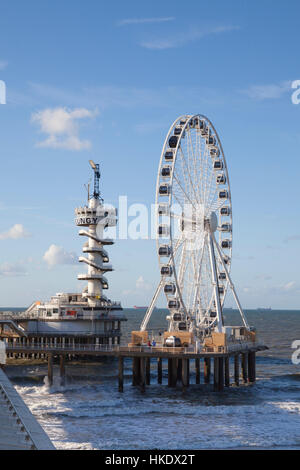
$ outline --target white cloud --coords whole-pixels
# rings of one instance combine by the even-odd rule
[[[152,284],[144,280],[143,276],[141,274],[136,281],[135,285],[135,289],[126,289],[122,291],[122,294],[126,296],[130,296],[134,295],[137,296],[146,292],[149,292],[153,290],[153,288]]]
[[[299,290],[299,287],[295,281],[291,281],[282,286],[282,290],[286,291],[287,292],[298,290]]]
[[[272,280],[272,276],[268,275],[258,275],[253,279],[258,280],[264,280],[262,281]]]
[[[249,287],[245,287],[241,290],[243,290],[243,292],[247,293],[251,292],[251,288]]]
[[[287,243],[290,241],[296,241],[300,240],[300,235],[291,235],[284,239],[284,242]]]
[[[139,277],[136,282],[136,289],[141,290],[147,291],[152,290],[152,284],[144,280],[143,276],[139,276]]]
[[[7,65],[8,67],[8,62],[3,60],[0,60],[0,70],[2,70],[6,69]]]
[[[0,266],[0,276],[18,276],[27,275],[26,270],[23,265],[22,265],[19,263],[9,263],[5,262],[7,263],[2,263]]]
[[[285,81],[278,84],[253,85],[245,89],[240,92],[246,95],[252,99],[258,100],[260,101],[270,99],[279,99],[284,93],[290,92],[291,88],[291,81]]]
[[[236,30],[241,29],[237,26],[216,26],[218,27],[211,28],[195,29],[188,32],[180,33],[167,37],[163,38],[156,38],[152,40],[147,41],[143,41],[140,45],[145,48],[149,49],[158,50],[168,49],[183,46],[188,43],[199,39],[205,36],[215,34],[219,34]]]
[[[0,233],[0,240],[9,239],[16,239],[25,238],[30,236],[30,233],[26,231],[23,225],[21,224],[16,224],[7,231]]]
[[[68,252],[63,249],[63,247],[53,244],[52,244],[45,253],[43,257],[44,261],[48,264],[49,267],[52,267],[56,265],[73,264],[77,263],[77,258],[76,254],[72,252]]]
[[[136,24],[143,24],[158,23],[174,21],[175,17],[155,17],[153,18],[130,18],[121,20],[116,24],[119,26],[129,25]]]
[[[91,143],[87,140],[82,140],[78,137],[79,129],[78,120],[83,119],[92,118],[98,113],[84,108],[77,108],[72,110],[62,107],[55,108],[50,108],[37,112],[32,115],[31,120],[33,123],[37,123],[40,127],[40,131],[49,136],[43,141],[38,143],[37,146],[42,147],[59,148],[78,151],[91,148]]]

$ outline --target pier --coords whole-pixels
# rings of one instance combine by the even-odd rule
[[[48,437],[12,385],[5,373],[0,369],[0,450],[56,450]]]
[[[49,385],[53,384],[54,359],[58,360],[61,383],[65,381],[66,359],[101,356],[114,357],[118,359],[118,390],[123,393],[124,387],[124,358],[132,359],[132,385],[140,388],[143,394],[150,383],[151,364],[155,362],[157,369],[157,383],[162,385],[163,365],[167,364],[168,387],[175,388],[179,383],[184,390],[190,386],[190,370],[193,365],[195,372],[195,383],[200,385],[200,371],[203,370],[203,383],[207,385],[212,383],[215,391],[221,391],[232,384],[238,386],[242,383],[254,383],[256,379],[256,352],[267,349],[267,347],[259,344],[245,345],[238,347],[225,349],[221,352],[197,352],[192,348],[137,346],[103,345],[96,344],[92,345],[40,345],[30,344],[18,345],[10,343],[6,345],[6,352],[8,356],[40,358],[47,360]],[[231,384],[231,375],[233,379]],[[233,373],[229,374],[232,369]]]

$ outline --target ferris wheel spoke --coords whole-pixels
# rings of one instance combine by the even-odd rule
[[[179,155],[180,157],[179,161],[180,160],[181,169],[183,177],[185,178],[187,172],[188,174],[189,172],[189,167],[183,151],[182,149],[182,145],[181,144],[178,146],[178,150],[180,151]],[[187,185],[187,181],[186,179],[186,183]],[[178,156],[178,151],[177,154]]]
[[[206,241],[206,233],[205,236],[203,238],[202,246],[200,250],[200,254],[199,261],[198,270],[195,287],[195,291],[193,305],[193,310],[195,311],[196,309],[197,299],[198,301],[200,283],[201,273],[203,257],[204,253],[204,249]],[[200,312],[200,316],[202,314],[202,310],[201,303],[199,303]]]
[[[185,189],[186,194],[188,190],[189,193],[189,197],[192,198],[191,194],[192,188],[192,183],[191,179],[189,166],[184,155],[181,145],[179,147],[179,151],[181,166],[181,172],[183,176],[184,183],[186,190]],[[176,169],[173,170],[179,180],[180,177],[177,173]]]
[[[188,129],[186,135],[186,151],[189,164],[189,175],[192,186],[192,187],[194,194],[196,194],[195,185],[197,182],[197,174],[195,170],[195,160],[196,162],[195,155],[194,140],[192,136],[191,131],[192,130]],[[199,196],[197,193],[196,197],[197,201]]]
[[[201,202],[199,200],[199,196],[196,192],[194,187],[194,183],[193,183],[189,170],[187,173],[191,188],[192,188],[194,195],[195,198],[197,202]],[[181,147],[181,145],[179,149],[180,151],[180,152],[184,159],[183,152]]]
[[[176,175],[174,174],[173,176],[178,185],[181,189],[184,194],[192,206],[195,208],[195,204],[194,203],[187,194]]]
[[[190,129],[188,129],[187,136],[187,151],[191,170],[193,170],[193,176],[192,178],[189,172],[189,177],[190,179],[193,192],[198,203],[201,203],[201,195],[199,191],[200,190],[196,191],[195,187],[199,178],[199,174],[197,171],[195,152],[194,145]]]
[[[183,200],[182,202],[180,195],[179,197],[177,193],[176,195],[173,191],[173,196],[176,200],[177,202],[181,207],[184,212],[184,206],[185,204]]]

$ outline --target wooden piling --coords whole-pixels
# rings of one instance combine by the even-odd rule
[[[65,357],[62,353],[59,357],[60,363],[60,377],[61,385],[64,385],[65,383]]]
[[[254,383],[256,380],[256,356],[255,352],[249,352],[248,355],[248,380],[250,383]]]
[[[172,358],[172,387],[176,387],[177,382],[178,370],[178,361],[175,357],[173,360]]]
[[[196,384],[200,384],[200,360],[201,359],[197,358],[195,360],[195,366],[196,380]]]
[[[135,386],[139,385],[140,379],[140,361],[138,357],[133,357],[132,364],[132,385]]]
[[[204,359],[204,380],[205,384],[209,384],[210,383],[211,367],[211,358],[207,357],[205,358]]]
[[[151,375],[150,377],[151,367],[150,357],[149,357],[147,358],[146,359],[146,385],[150,385]]]
[[[118,388],[119,392],[123,392],[123,384],[124,366],[124,360],[122,356],[119,356],[118,367],[118,382],[119,380]]]
[[[180,384],[182,381],[182,359],[178,359],[177,362],[177,380]]]
[[[48,382],[50,386],[53,384],[53,358],[52,354],[48,354]]]
[[[188,384],[188,367],[187,363],[188,359],[184,359],[186,358],[182,359],[182,386],[184,391],[187,388]]]
[[[234,359],[234,381],[236,386],[239,386],[239,378],[240,374],[239,369],[239,362],[240,362],[239,358],[239,354],[235,354]]]
[[[217,391],[218,389],[219,370],[219,364],[218,357],[214,357],[214,390]]]
[[[190,361],[191,360],[187,359],[187,384],[188,388],[190,384]]]
[[[159,357],[157,359],[157,378],[158,384],[162,384],[162,359],[163,358]]]
[[[170,357],[168,360],[168,387],[172,387],[172,372],[173,374],[172,365],[172,360]]]
[[[224,363],[225,371],[225,387],[229,387],[230,385],[230,361],[229,356],[226,356],[225,359]]]
[[[145,391],[145,382],[146,370],[146,366],[145,362],[146,362],[144,357],[141,357],[140,360],[140,387],[141,393],[144,393]]]
[[[218,383],[217,387],[218,391],[223,391],[224,387],[224,359],[223,357],[219,357],[218,360]]]
[[[244,383],[247,383],[248,379],[248,353],[242,353],[241,355],[241,359],[242,375]]]

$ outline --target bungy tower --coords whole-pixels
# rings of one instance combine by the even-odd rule
[[[103,247],[114,243],[112,239],[106,238],[104,232],[106,228],[116,226],[117,222],[117,216],[116,209],[108,208],[104,205],[103,200],[100,195],[99,185],[100,175],[99,165],[90,160],[90,163],[94,171],[94,188],[92,197],[90,197],[88,189],[88,206],[75,208],[76,217],[75,221],[77,226],[82,227],[87,227],[87,229],[81,229],[78,234],[88,238],[83,247],[83,252],[87,257],[83,256],[79,257],[79,261],[88,265],[88,269],[87,273],[78,275],[79,280],[87,281],[87,285],[84,289],[82,294],[83,298],[87,298],[88,306],[92,309],[100,308],[107,302],[107,298],[102,291],[108,289],[108,282],[105,276],[107,272],[112,271],[112,267],[109,263],[109,257],[107,252]]]
[[[103,200],[100,195],[99,185],[100,175],[99,165],[90,160],[94,175],[93,192],[90,196],[90,185],[88,185],[88,200],[86,205],[75,208],[76,224],[80,228],[79,234],[86,239],[83,248],[84,256],[79,257],[79,262],[87,264],[87,273],[78,275],[79,280],[87,281],[87,284],[80,293],[74,292],[60,292],[51,297],[49,301],[34,301],[26,311],[16,314],[10,313],[8,327],[13,327],[13,331],[9,333],[7,341],[22,345],[34,344],[42,347],[47,346],[70,346],[75,347],[85,345],[113,345],[120,344],[121,334],[121,323],[126,320],[120,302],[112,301],[103,294],[108,288],[108,282],[104,274],[112,270],[105,247],[113,244],[113,240],[106,237],[106,229],[117,225],[117,214],[116,209],[104,205]],[[0,330],[0,339],[5,336]]]

